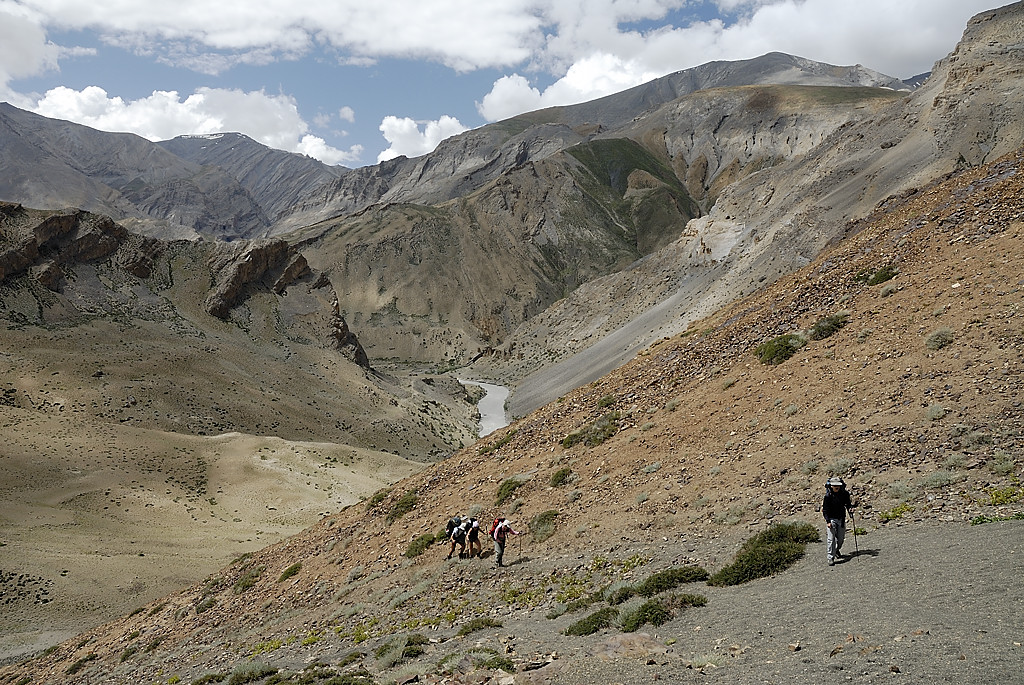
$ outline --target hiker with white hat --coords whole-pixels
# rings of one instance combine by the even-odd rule
[[[828,565],[833,566],[836,561],[844,558],[841,549],[845,538],[846,528],[846,514],[848,509],[852,509],[856,505],[846,488],[845,483],[841,477],[833,476],[826,481],[826,492],[823,499],[821,511],[827,526],[827,545]]]

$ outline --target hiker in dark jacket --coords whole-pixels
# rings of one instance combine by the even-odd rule
[[[842,478],[836,476],[829,479],[826,483],[826,493],[823,499],[821,511],[827,526],[827,545],[828,565],[833,566],[836,560],[844,558],[840,550],[845,539],[846,527],[846,512],[855,506]]]
[[[460,516],[456,516],[449,520],[446,528],[450,541],[450,551],[445,559],[451,559],[457,544],[459,547],[459,558],[463,558],[465,552],[466,534],[468,519]]]
[[[479,526],[479,521],[475,518],[471,518],[467,535],[468,545],[468,557],[471,558],[475,555],[479,558],[482,554],[482,545],[479,538],[480,527]]]
[[[520,533],[514,530],[507,519],[502,519],[499,524],[495,527],[493,538],[495,542],[496,566],[503,567],[503,555],[508,534],[519,535]]]

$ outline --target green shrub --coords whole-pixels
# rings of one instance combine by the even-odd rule
[[[551,477],[549,482],[552,487],[558,487],[566,484],[569,482],[572,475],[572,471],[570,467],[563,467],[554,472]]]
[[[1001,476],[1006,476],[1012,473],[1016,467],[1016,460],[1008,453],[1000,451],[996,451],[993,458],[987,465],[990,471],[996,475]]]
[[[278,672],[278,669],[259,662],[251,664],[244,664],[237,666],[233,671],[228,681],[228,685],[243,685],[261,680]]]
[[[562,446],[567,449],[581,443],[591,447],[599,445],[614,435],[618,430],[618,422],[620,418],[620,413],[616,411],[606,413],[591,424],[569,434],[562,441]]]
[[[844,312],[824,317],[816,321],[812,326],[808,333],[808,337],[812,340],[821,340],[830,337],[841,329],[848,323],[849,317],[848,313]]]
[[[411,511],[415,506],[418,500],[418,493],[414,490],[410,490],[403,494],[395,503],[385,519],[389,525]]]
[[[192,681],[190,685],[209,685],[212,683],[219,683],[223,681],[227,678],[227,674],[220,672],[212,672],[203,675],[199,678]]]
[[[755,354],[762,363],[768,365],[775,365],[780,364],[794,355],[796,351],[806,344],[805,338],[797,334],[784,334],[759,345],[755,350]]]
[[[672,613],[661,600],[653,599],[645,602],[639,607],[622,618],[620,625],[624,632],[635,632],[642,626],[647,624],[659,626],[672,619]]]
[[[474,659],[474,666],[479,669],[502,670],[508,673],[515,673],[515,666],[511,659],[507,657],[498,655],[493,655],[485,658]]]
[[[682,584],[707,580],[709,575],[705,569],[694,566],[667,569],[654,574],[635,586],[635,593],[644,597],[650,597],[675,588]]]
[[[512,429],[505,435],[503,437],[493,444],[484,446],[478,449],[478,454],[484,455],[496,450],[509,443],[515,436],[518,432],[518,429]]]
[[[412,540],[405,551],[404,556],[408,558],[414,558],[422,554],[432,545],[437,541],[435,534],[427,533],[419,536]]]
[[[898,273],[894,266],[890,265],[886,265],[875,271],[863,271],[857,274],[856,280],[863,282],[870,286],[877,285],[890,280],[895,277]]]
[[[971,519],[971,525],[979,525],[994,522],[1016,520],[1024,520],[1024,512],[1019,512],[1009,516],[1001,517],[992,517],[984,515],[980,515]]]
[[[367,506],[368,509],[376,506],[385,500],[390,493],[390,488],[382,488],[376,492],[369,498]]]
[[[606,594],[606,601],[612,605],[620,605],[638,594],[635,587],[631,585],[626,585],[612,589],[610,589]]]
[[[98,659],[98,654],[91,652],[90,653],[71,664],[66,670],[66,674],[71,675],[75,674],[79,671],[89,662]]]
[[[941,328],[934,331],[927,336],[925,340],[925,345],[927,349],[934,351],[938,350],[948,345],[954,341],[955,337],[954,332],[948,328]]]
[[[599,610],[578,621],[571,624],[564,631],[564,635],[584,636],[593,634],[602,629],[610,627],[618,615],[618,610],[613,607],[607,607]]]
[[[887,511],[881,512],[879,516],[880,521],[884,523],[901,518],[904,514],[914,511],[913,507],[907,503],[902,503]]]
[[[558,510],[548,510],[532,518],[530,525],[531,536],[534,542],[543,542],[553,536],[557,527],[556,519],[558,515]]]
[[[606,395],[599,399],[597,406],[600,408],[606,408],[612,405],[616,402],[616,398],[612,395]]]
[[[462,626],[457,632],[457,636],[465,636],[477,631],[489,628],[500,628],[503,624],[497,620],[487,617],[477,617]]]
[[[511,498],[517,489],[521,487],[526,483],[525,479],[517,477],[512,477],[505,480],[499,485],[496,496],[495,504],[500,507]]]
[[[296,562],[284,570],[278,579],[278,583],[282,582],[290,578],[295,575],[301,570],[302,566],[301,562]]]
[[[804,556],[805,546],[808,542],[820,540],[820,533],[813,525],[806,523],[773,524],[773,525],[746,541],[737,553],[733,562],[717,572],[708,581],[708,585],[719,586],[735,585],[759,578],[766,577],[784,570]]]
[[[931,404],[927,410],[927,418],[932,421],[936,421],[942,419],[946,414],[946,408],[941,404]]]
[[[233,593],[237,595],[254,586],[258,581],[265,568],[263,565],[246,569],[235,582],[232,587]]]

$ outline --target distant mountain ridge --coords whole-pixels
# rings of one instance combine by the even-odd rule
[[[591,102],[530,113],[476,129],[444,141],[433,153],[414,159],[402,158],[354,170],[325,165],[305,156],[270,149],[238,133],[180,137],[154,144],[131,134],[107,134],[68,122],[45,119],[4,104],[0,110],[0,159],[7,176],[0,184],[0,199],[45,209],[72,207],[106,213],[116,220],[128,220],[133,228],[155,236],[180,237],[196,234],[234,239],[275,235],[334,216],[353,213],[378,202],[434,204],[470,193],[516,165],[541,159],[602,132],[622,125],[650,109],[699,89],[740,85],[802,83],[816,85],[906,88],[899,80],[859,67],[837,67],[776,52],[758,58],[736,62],[715,62],[684,70]],[[173,153],[176,160],[161,154],[160,149]]]

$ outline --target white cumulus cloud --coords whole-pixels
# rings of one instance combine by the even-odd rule
[[[379,128],[390,146],[378,155],[378,163],[403,155],[411,158],[432,152],[442,140],[466,131],[467,127],[461,124],[458,119],[444,114],[437,120],[429,121],[421,123],[407,117],[385,116]]]
[[[177,91],[154,91],[150,96],[131,101],[110,95],[98,86],[90,86],[79,91],[65,87],[54,88],[46,93],[36,104],[32,111],[47,117],[69,120],[102,130],[132,132],[154,141],[168,139],[185,134],[205,134],[232,131],[242,132],[269,147],[307,154],[330,164],[358,162],[363,148],[356,146],[346,151],[332,148],[322,139],[309,135],[309,125],[300,117],[295,99],[284,95],[269,95],[262,91],[247,92],[231,89],[201,88],[183,99]]]

